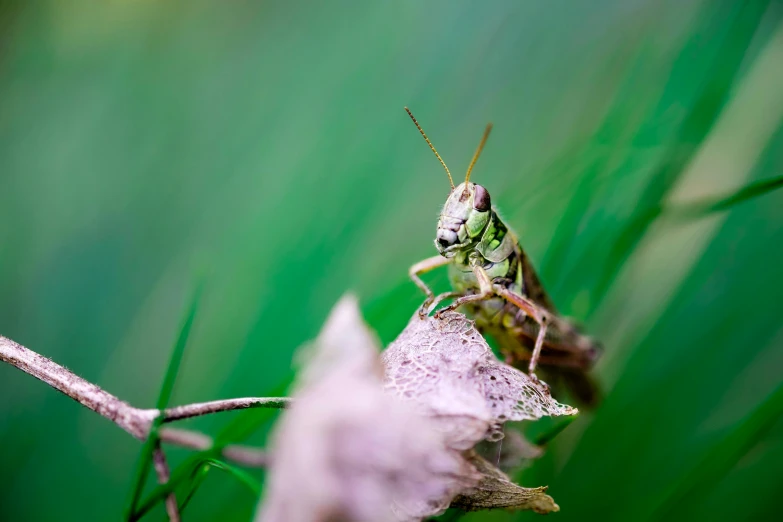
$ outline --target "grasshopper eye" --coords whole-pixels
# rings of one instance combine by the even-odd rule
[[[474,199],[473,206],[475,210],[482,211],[486,211],[490,210],[491,206],[491,202],[489,193],[483,186],[476,184],[474,191]]]

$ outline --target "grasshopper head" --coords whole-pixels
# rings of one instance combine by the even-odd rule
[[[405,107],[406,111],[431,149],[438,159],[447,173],[452,189],[439,218],[435,245],[441,255],[448,258],[454,256],[457,252],[472,248],[477,243],[489,220],[491,212],[491,206],[490,195],[484,187],[469,181],[472,170],[481,153],[492,128],[491,123],[486,126],[483,136],[468,168],[464,182],[455,187],[450,171],[438,153],[409,109]]]
[[[442,256],[451,257],[459,251],[471,248],[478,242],[490,218],[491,202],[489,193],[483,186],[469,182],[465,182],[459,185],[452,190],[442,210],[438,223],[435,245]]]

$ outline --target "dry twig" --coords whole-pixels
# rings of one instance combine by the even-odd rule
[[[139,440],[146,440],[154,419],[161,414],[160,410],[135,408],[99,387],[85,380],[49,359],[7,338],[0,336],[0,360],[10,364],[44,382],[93,411],[110,420],[122,429]],[[185,405],[164,410],[164,423],[224,411],[263,407],[281,408],[289,404],[290,398],[255,398],[251,397],[221,400]],[[213,447],[213,438],[196,431],[168,428],[159,430],[159,437],[163,442],[195,450],[204,450]],[[260,449],[237,445],[228,445],[221,450],[224,458],[249,467],[263,467],[267,461],[265,453]]]
[[[153,464],[158,478],[158,482],[162,485],[168,483],[170,476],[170,470],[164,453],[159,441],[153,453]],[[181,520],[176,494],[172,491],[166,498],[165,505],[170,522],[180,522]]]

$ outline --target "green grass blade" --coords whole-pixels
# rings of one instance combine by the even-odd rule
[[[203,483],[209,470],[213,468],[221,470],[233,477],[250,491],[254,498],[260,497],[261,489],[261,485],[259,481],[246,472],[219,460],[215,459],[205,459],[197,464],[192,475],[191,487],[184,501],[180,505],[178,510],[182,513],[194,496],[196,492]]]
[[[197,471],[201,463],[207,459],[214,458],[219,455],[219,450],[215,449],[200,452],[189,457],[172,472],[169,481],[165,484],[157,485],[148,496],[139,506],[129,521],[134,522],[140,519],[159,503],[163,501],[167,495],[193,476]]]
[[[695,203],[686,207],[658,206],[649,207],[636,213],[624,227],[612,248],[610,259],[619,260],[625,260],[651,224],[662,215],[671,215],[683,220],[689,220],[698,219],[714,213],[726,211],[739,204],[764,195],[776,189],[783,187],[783,176],[770,179],[754,182],[730,195],[719,199]],[[614,274],[608,270],[603,275],[599,287],[601,294],[607,289]]]
[[[781,176],[754,182],[740,189],[728,196],[715,200],[700,202],[694,204],[687,207],[667,207],[664,211],[683,219],[697,219],[715,213],[729,210],[735,206],[740,204],[765,195],[774,190],[783,187],[783,175]]]
[[[727,435],[706,452],[700,462],[687,473],[683,474],[677,482],[671,485],[666,496],[660,504],[652,518],[656,520],[667,520],[673,514],[698,501],[706,493],[713,489],[717,483],[731,471],[732,467],[760,441],[764,435],[783,415],[783,382],[766,399]]]
[[[196,289],[192,298],[188,312],[179,333],[163,382],[156,406],[157,409],[162,410],[167,407],[171,397],[176,379],[181,366],[185,348],[191,331],[203,287],[199,284]]]
[[[251,475],[243,470],[235,466],[229,464],[217,459],[207,459],[204,463],[223,471],[233,477],[257,498],[261,492],[261,483]]]
[[[180,369],[185,349],[193,324],[201,293],[200,283],[196,288],[187,313],[181,327],[170,359],[156,404],[158,411],[166,408],[171,397],[176,379]],[[153,451],[158,442],[158,430],[164,419],[160,416],[153,421],[150,431],[140,454],[136,467],[135,477],[133,483],[133,488],[130,493],[126,516],[126,520],[136,520],[136,509],[148,474],[151,466]]]
[[[632,216],[613,245],[611,253],[593,293],[595,311],[606,294],[620,268],[630,256],[643,237],[646,231],[659,214],[655,209],[660,207],[676,181],[687,167],[717,120],[731,89],[739,74],[746,51],[756,32],[769,2],[747,2],[737,15],[714,60],[713,73],[703,88],[670,146],[670,152],[663,156],[660,164],[653,174],[644,192],[645,197],[640,206],[646,209],[639,215]],[[688,55],[683,53],[684,60]]]
[[[189,504],[197,491],[203,483],[211,467],[210,465],[205,463],[199,467],[195,468],[191,476],[191,481],[190,488],[186,496],[179,504],[179,512],[182,513]]]
[[[198,466],[206,460],[214,460],[220,457],[222,449],[228,444],[241,442],[273,418],[277,410],[267,409],[259,409],[257,410],[245,410],[225,426],[215,438],[215,443],[212,448],[195,453],[173,470],[167,484],[156,486],[147,498],[142,503],[131,520],[138,520],[164,499],[167,495],[193,476]],[[288,389],[293,378],[293,372],[269,392],[274,396],[283,396]]]

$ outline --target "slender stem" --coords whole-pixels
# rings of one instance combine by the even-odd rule
[[[170,476],[170,470],[164,453],[158,440],[158,442],[153,453],[153,464],[158,478],[158,482],[162,485],[168,483]],[[181,522],[176,494],[172,491],[167,495],[165,503],[166,509],[170,522]]]
[[[93,411],[108,419],[139,440],[145,440],[153,421],[161,412],[156,409],[140,409],[132,406],[94,384],[85,380],[49,359],[5,337],[0,336],[0,361],[6,362],[44,382]],[[178,406],[164,411],[164,423],[218,412],[258,407],[281,408],[290,404],[290,398],[237,398]],[[164,442],[192,449],[203,450],[211,448],[214,442],[211,437],[195,431],[165,428],[158,433]],[[245,446],[230,445],[223,448],[222,453],[224,457],[237,463],[251,467],[264,466],[268,458],[262,450]]]
[[[269,398],[248,397],[244,398],[239,398],[218,400],[200,403],[196,403],[170,408],[164,410],[164,422],[170,422],[218,412],[254,408],[283,408],[288,407],[291,403],[291,398]]]
[[[185,448],[199,451],[208,450],[214,446],[214,442],[212,438],[204,434],[195,431],[172,428],[164,428],[159,430],[158,434],[163,442]],[[264,451],[254,447],[235,444],[223,446],[221,453],[224,458],[243,465],[247,467],[262,468],[266,467],[268,463],[268,456]]]

